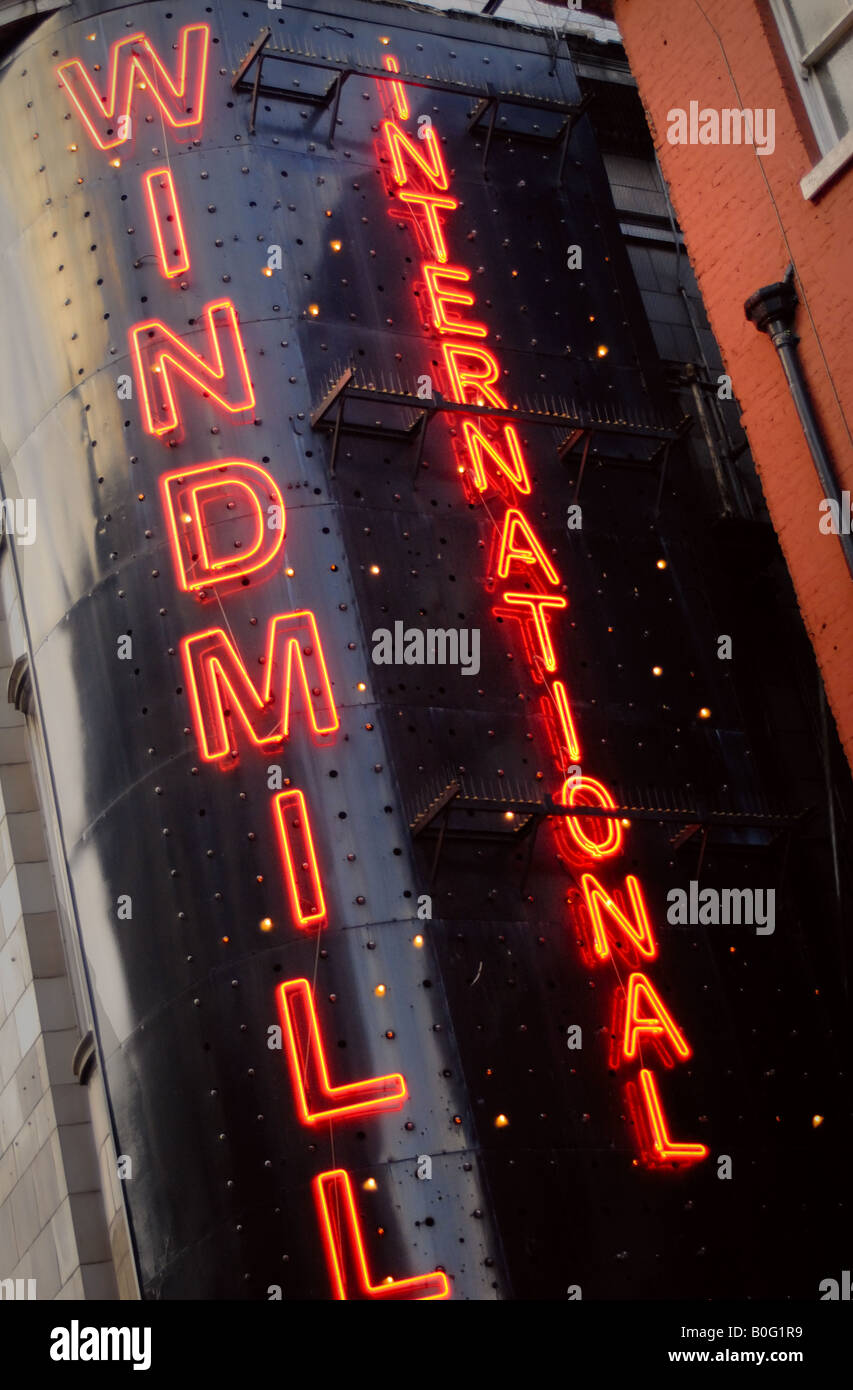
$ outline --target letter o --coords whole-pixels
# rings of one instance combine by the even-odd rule
[[[584,827],[593,824],[592,819],[567,817],[567,829],[576,846],[584,853],[596,859],[603,859],[619,852],[622,842],[622,828],[617,818],[608,818],[605,823],[607,829],[603,839],[594,839]],[[559,798],[565,806],[596,805],[610,809],[615,808],[615,802],[606,788],[595,779],[586,776],[566,778]]]

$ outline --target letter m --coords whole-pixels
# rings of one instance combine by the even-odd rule
[[[164,66],[147,35],[139,32],[116,41],[110,49],[107,78],[108,96],[100,96],[80,59],[72,59],[59,65],[55,71],[95,145],[102,150],[109,150],[125,142],[131,135],[130,115],[136,89],[154,100],[168,123],[174,128],[197,126],[202,120],[210,29],[208,24],[196,23],[180,29],[177,45],[177,72],[172,76]]]
[[[269,624],[266,654],[258,660],[266,668],[262,683],[257,687],[230,637],[220,628],[212,628],[184,639],[181,649],[196,731],[203,759],[211,761],[237,757],[235,726],[239,724],[256,747],[264,748],[290,738],[291,712],[303,714],[317,737],[336,732],[339,722],[315,618],[308,609],[276,615]]]
[[[142,398],[145,428],[149,434],[161,435],[176,428],[179,422],[173,387],[173,375],[176,371],[205,396],[213,399],[227,411],[234,414],[253,408],[255,399],[234,304],[228,299],[209,303],[202,312],[208,339],[210,361],[196,353],[160,320],[154,319],[136,324],[129,331],[130,348],[138,387]]]

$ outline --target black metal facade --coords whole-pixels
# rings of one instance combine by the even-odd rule
[[[720,527],[707,471],[684,441],[615,215],[592,124],[580,113],[564,149],[565,124],[583,101],[569,52],[530,32],[356,0],[283,7],[167,0],[119,8],[81,3],[46,20],[5,63],[0,90],[5,146],[0,242],[5,325],[0,381],[5,495],[37,498],[38,544],[16,550],[35,686],[119,1153],[134,1161],[125,1191],[145,1296],[165,1298],[330,1298],[310,1180],[341,1166],[353,1175],[371,1270],[400,1277],[445,1268],[457,1299],[562,1299],[574,1284],[589,1298],[809,1296],[842,1266],[843,1141],[842,948],[825,831],[822,754],[793,670],[812,670],[771,536],[758,523]],[[535,473],[532,519],[568,586],[568,671],[587,770],[636,813],[617,872],[641,874],[662,946],[654,981],[689,1033],[695,1056],[665,1080],[672,1128],[711,1147],[707,1162],[678,1172],[638,1166],[620,1075],[609,1067],[613,978],[584,964],[576,922],[576,886],[559,862],[543,796],[560,788],[517,636],[493,617],[487,567],[494,524],[461,490],[450,415],[437,413],[420,439],[416,381],[441,369],[417,295],[419,248],[390,203],[379,141],[381,36],[413,79],[412,102],[436,122],[460,206],[449,230],[453,258],[469,268]],[[229,628],[250,662],[263,653],[266,623],[275,613],[308,606],[316,613],[342,722],[335,743],[319,748],[298,731],[280,753],[245,749],[226,773],[200,760],[178,652],[181,639],[222,614],[177,589],[157,484],[163,470],[229,457],[263,462],[282,488],[288,509],[284,559],[274,575],[222,597]],[[117,167],[90,143],[56,78],[55,65],[74,56],[105,68],[110,43],[139,28],[167,55],[182,24],[213,26],[202,131],[170,131],[140,98],[134,138]],[[138,399],[118,399],[132,323],[158,317],[197,343],[202,305],[228,293],[237,305],[257,402],[254,420],[235,423],[181,387],[182,434],[172,447],[144,432]],[[267,1047],[277,982],[299,976],[314,981],[318,1012],[339,1080],[401,1070],[410,1094],[403,1111],[311,1133],[299,1124],[283,1054]],[[269,765],[277,763],[308,798],[330,914],[320,934],[298,931],[289,914],[270,812]],[[700,845],[702,883],[777,889],[776,933],[666,926],[666,891],[697,877]],[[373,665],[371,633],[395,624],[481,629],[482,670]],[[140,181],[168,152],[193,261],[184,287],[159,275]],[[265,26],[271,27],[252,125],[254,67],[231,83]],[[590,428],[597,426],[580,487],[583,528],[565,526]],[[532,98],[500,105],[489,135],[494,92]],[[347,413],[336,441],[327,429],[342,398]],[[732,635],[734,660],[718,660],[718,635]],[[583,247],[583,271],[566,269],[570,244]],[[567,1049],[568,1026],[582,1027],[583,1049]],[[732,1156],[733,1179],[717,1178],[719,1155]],[[337,112],[324,95],[344,70]],[[417,1178],[418,1155],[432,1157],[432,1179]],[[277,244],[284,268],[262,274]],[[133,661],[116,656],[130,633]]]

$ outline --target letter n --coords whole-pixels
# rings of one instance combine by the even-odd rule
[[[76,58],[60,64],[55,71],[94,144],[102,150],[110,150],[129,138],[132,123],[129,119],[136,93],[144,90],[147,99],[154,101],[172,129],[199,126],[202,121],[210,28],[205,22],[186,26],[180,30],[177,45],[177,70],[173,77],[166,69],[147,35],[139,31],[113,43],[110,52],[107,77],[108,96],[100,96],[82,62]]]
[[[235,306],[229,299],[206,304],[202,314],[209,346],[210,361],[195,352],[160,320],[154,319],[135,324],[128,334],[138,389],[141,393],[145,428],[147,432],[158,436],[176,428],[179,422],[173,389],[173,374],[177,372],[200,392],[216,401],[227,412],[234,414],[253,408],[255,401]]]
[[[465,420],[462,425],[465,442],[472,469],[474,483],[479,492],[486,492],[488,485],[487,471],[495,470],[494,482],[499,486],[507,480],[522,494],[530,494],[531,486],[516,428],[509,424],[502,429],[507,452],[503,453],[486,437],[474,422]]]
[[[641,957],[651,960],[657,956],[657,948],[650,926],[647,911],[639,881],[632,875],[627,876],[625,882],[634,917],[633,922],[592,874],[582,874],[581,883],[587,908],[592,922],[595,954],[601,960],[609,959],[610,953],[608,934],[612,928],[609,924],[618,928]]]
[[[431,126],[427,128],[423,138],[416,145],[393,120],[385,120],[382,128],[397,184],[403,185],[409,182],[409,172],[406,161],[420,170],[438,190],[444,191],[448,190],[449,182],[438,135]]]
[[[207,762],[237,757],[233,725],[237,720],[254,745],[260,748],[279,743],[290,736],[291,707],[305,716],[316,737],[334,733],[340,725],[314,614],[306,610],[276,615],[269,624],[264,678],[261,688],[256,687],[231,639],[222,628],[211,628],[182,640],[181,649],[196,731],[203,757]],[[298,670],[300,690],[294,678],[294,665]]]

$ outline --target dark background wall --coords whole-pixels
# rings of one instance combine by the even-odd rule
[[[665,926],[666,892],[696,876],[697,838],[675,849],[673,824],[634,824],[619,871],[641,873],[662,946],[654,981],[688,1031],[696,1056],[667,1081],[673,1129],[709,1143],[713,1159],[687,1172],[647,1172],[636,1165],[621,1079],[607,1070],[613,980],[584,968],[567,900],[573,889],[545,827],[523,886],[526,844],[476,837],[458,814],[433,874],[435,841],[410,839],[409,823],[460,764],[473,785],[557,790],[533,689],[484,585],[491,521],[461,495],[450,433],[435,420],[415,488],[411,447],[387,438],[343,438],[334,480],[326,441],[309,427],[312,408],[347,361],[371,379],[414,381],[438,359],[414,298],[418,249],[392,216],[379,160],[377,87],[366,75],[345,84],[334,150],[327,147],[329,111],[262,95],[251,137],[246,94],[231,92],[230,76],[265,23],[279,39],[340,61],[378,61],[383,33],[404,67],[576,100],[581,90],[568,49],[556,56],[542,36],[392,5],[207,6],[167,1],[103,13],[77,6],[46,21],[2,71],[3,124],[19,132],[3,172],[0,267],[10,322],[0,396],[9,494],[38,498],[38,544],[17,549],[34,672],[120,1153],[135,1161],[126,1195],[147,1296],[262,1298],[278,1283],[287,1299],[329,1297],[309,1180],[338,1163],[352,1172],[376,1276],[447,1268],[457,1298],[562,1298],[573,1283],[589,1298],[811,1295],[840,1266],[842,953],[825,826],[814,670],[772,537],[753,507],[725,519],[711,459],[693,443],[675,449],[657,513],[658,476],[640,439],[594,448],[582,482],[583,530],[565,531],[578,460],[561,462],[549,428],[526,428],[539,531],[569,586],[571,647],[565,651],[587,769],[628,803],[684,805],[690,795],[733,810],[818,808],[779,838],[750,828],[708,842],[703,882],[778,889],[776,935]],[[515,401],[541,393],[679,416],[692,394],[680,375],[690,338],[661,336],[682,298],[661,273],[659,314],[642,310],[656,254],[621,233],[605,170],[624,188],[632,179],[591,118],[578,125],[560,185],[555,150],[531,142],[533,117],[495,141],[483,179],[483,135],[467,131],[470,97],[457,91],[417,95],[441,131],[457,197],[451,253],[470,268]],[[316,612],[342,719],[334,748],[296,736],[280,757],[245,751],[227,775],[199,762],[177,646],[218,611],[176,591],[156,483],[163,469],[239,455],[269,466],[289,506],[284,563],[292,569],[222,598],[235,638],[252,657],[271,614],[306,605]],[[87,142],[52,74],[63,57],[97,61],[132,24],[167,49],[181,25],[208,18],[213,32],[204,127],[197,141],[166,137],[194,262],[185,291],[157,275],[140,180],[165,149],[158,118],[114,169]],[[258,403],[253,424],[227,421],[198,396],[181,393],[185,435],[174,450],[142,432],[138,403],[117,400],[129,325],[150,314],[186,328],[225,287],[237,303]],[[314,1135],[298,1126],[282,1055],[266,1048],[276,982],[315,978],[318,1006],[340,1080],[400,1069],[412,1097],[402,1113]],[[289,917],[272,830],[266,768],[277,761],[308,797],[329,906],[329,925],[316,937],[298,932]],[[370,633],[395,623],[481,628],[482,672],[372,666]],[[565,270],[568,243],[584,246],[583,276]],[[283,246],[284,270],[263,277],[269,245]],[[735,661],[716,660],[718,634],[733,634]],[[715,1155],[733,1155],[734,1180],[717,1180]],[[117,638],[132,633],[134,662],[116,660]],[[583,1026],[583,1051],[567,1051],[566,1027]],[[417,1155],[433,1156],[433,1180],[416,1179]],[[433,920],[418,922],[416,900],[431,892]],[[118,895],[132,896],[133,920],[117,920]]]

